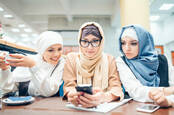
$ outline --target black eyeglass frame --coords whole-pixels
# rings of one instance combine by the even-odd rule
[[[85,48],[89,47],[90,43],[92,47],[98,47],[99,47],[101,43],[101,39],[98,40],[99,41],[99,44],[96,46],[92,43],[94,43],[94,41],[98,41],[96,40],[89,41],[80,39],[80,41],[79,41],[81,46],[84,48]],[[81,43],[81,41],[84,41],[88,43],[88,45],[87,46],[83,46]]]

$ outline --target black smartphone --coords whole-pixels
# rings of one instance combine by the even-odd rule
[[[93,95],[92,94],[92,85],[88,85],[84,84],[83,85],[79,85],[75,87],[78,93],[79,92],[83,92],[89,94]]]

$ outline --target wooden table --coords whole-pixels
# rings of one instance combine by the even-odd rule
[[[135,108],[142,104],[134,101],[131,101],[107,113],[103,113],[91,112],[82,111],[71,109],[65,107],[66,103],[65,101],[62,101],[62,99],[57,97],[52,97],[54,98],[36,98],[35,102],[31,104],[23,106],[9,106],[3,105],[3,108],[4,109],[0,110],[0,115],[83,115],[81,114],[86,115],[149,115],[149,113],[137,112]],[[153,113],[150,114],[154,115],[174,115],[174,108],[169,108],[163,109],[165,108],[161,109],[160,109]]]

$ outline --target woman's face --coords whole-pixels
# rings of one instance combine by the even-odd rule
[[[58,63],[60,57],[61,57],[63,50],[62,49],[62,45],[60,44],[57,44],[53,45],[46,49],[46,50],[43,55],[44,62],[45,61],[48,63],[55,65]]]
[[[99,50],[99,47],[101,42],[100,38],[97,37],[91,34],[88,35],[83,38],[82,37],[80,41],[81,49],[82,53],[86,56],[90,58],[96,55]]]
[[[121,43],[122,47],[121,45],[123,52],[128,59],[131,59],[137,56],[139,52],[139,45],[138,41],[130,37],[127,36],[121,39]]]

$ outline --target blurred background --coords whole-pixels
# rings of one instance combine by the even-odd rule
[[[0,21],[2,25],[2,29],[4,34],[3,39],[13,43],[32,48],[34,48],[37,40],[38,35],[42,32],[47,30],[51,30],[59,32],[62,36],[64,41],[64,54],[73,51],[78,51],[78,41],[77,43],[78,30],[81,24],[85,23],[83,22],[93,21],[97,22],[102,25],[105,35],[105,46],[104,51],[111,54],[115,56],[119,56],[118,39],[120,33],[122,16],[121,11],[126,8],[122,8],[120,4],[121,0],[0,0]],[[148,16],[149,24],[149,30],[153,36],[156,47],[159,53],[166,55],[170,63],[174,62],[174,4],[174,0],[145,0],[149,2],[148,3],[149,12]],[[130,3],[131,0],[124,0],[125,2],[124,4],[129,1],[130,5],[138,8],[138,4],[134,3]],[[139,15],[136,15],[132,12],[133,17],[138,19]],[[138,9],[140,13],[142,10]]]

